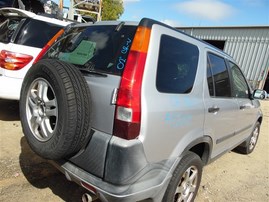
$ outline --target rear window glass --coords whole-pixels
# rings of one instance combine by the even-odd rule
[[[48,41],[63,27],[61,26],[46,22],[33,19],[27,19],[24,24],[22,28],[19,32],[15,39],[14,43],[33,47],[42,48],[43,48]]]
[[[79,28],[74,28],[70,31],[56,43],[52,46],[43,58],[56,58],[62,61],[68,62],[74,64],[80,68],[84,68],[92,71],[96,71],[113,74],[120,75],[124,69],[128,54],[133,38],[134,34],[136,30],[136,26],[122,26],[119,30],[116,25],[108,25],[104,26],[100,25],[95,26],[91,26]]]
[[[194,45],[167,35],[162,35],[160,45],[160,50],[158,62],[157,72],[156,87],[159,92],[168,93],[179,93],[181,94],[190,93],[193,87],[197,69],[199,53],[198,47]]]

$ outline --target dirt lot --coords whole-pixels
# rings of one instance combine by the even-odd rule
[[[0,100],[0,196],[0,201],[6,202],[13,201],[41,202],[46,201],[54,202],[63,201],[77,202],[81,201],[81,195],[87,191],[75,184],[66,180],[64,176],[56,170],[49,164],[34,154],[30,149],[23,136],[20,124],[19,117],[18,103],[13,101],[8,101]],[[197,202],[218,202],[227,201],[225,202],[247,201],[264,202],[269,201],[269,105],[269,101],[263,101],[262,105],[264,116],[264,121],[261,130],[260,139],[255,151],[250,155],[246,156],[231,152],[204,168],[203,176],[200,189],[198,195]]]

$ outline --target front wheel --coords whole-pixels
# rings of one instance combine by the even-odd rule
[[[258,121],[255,125],[253,130],[250,136],[249,137],[249,138],[236,148],[236,151],[238,151],[243,154],[248,154],[252,153],[256,146],[258,139],[260,131],[260,124]]]
[[[196,196],[201,181],[203,164],[199,156],[192,152],[189,152],[185,155],[184,155],[174,172],[170,182],[168,186],[162,201],[165,202],[193,202]]]

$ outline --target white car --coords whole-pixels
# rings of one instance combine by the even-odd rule
[[[53,18],[35,14],[31,12],[14,8],[2,8],[0,11],[0,98],[4,99],[19,100],[20,98],[20,92],[23,79],[29,69],[36,60],[41,51],[54,36],[64,27],[71,22],[66,22]]]

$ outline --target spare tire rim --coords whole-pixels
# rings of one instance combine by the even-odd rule
[[[37,78],[31,84],[27,94],[26,107],[26,111],[27,121],[30,128],[35,138],[40,141],[43,142],[47,141],[52,138],[57,125],[58,117],[58,110],[57,99],[54,91],[48,81],[42,78]]]
[[[193,198],[197,189],[197,186],[199,174],[198,168],[195,166],[190,166],[183,174],[179,183],[177,187],[173,201],[178,202],[190,202]]]

